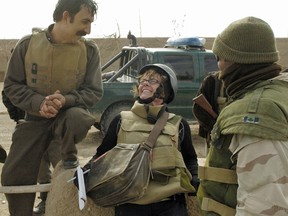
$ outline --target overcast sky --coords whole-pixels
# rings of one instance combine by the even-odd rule
[[[97,17],[92,25],[92,32],[88,37],[94,38],[99,37],[107,37],[114,35],[126,38],[129,30],[137,37],[157,37],[190,36],[215,37],[219,33],[229,24],[235,20],[247,16],[255,16],[264,20],[270,24],[274,32],[276,37],[288,37],[288,28],[286,0],[209,0],[178,0],[174,1],[160,0],[95,0],[98,4],[99,8]],[[25,35],[30,33],[33,27],[46,27],[53,22],[52,16],[57,0],[1,0],[0,15],[0,39],[18,39]]]

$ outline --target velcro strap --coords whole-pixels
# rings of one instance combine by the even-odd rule
[[[235,209],[221,203],[209,198],[205,197],[204,197],[202,201],[201,209],[205,211],[211,211],[216,213],[222,216],[231,216],[236,214],[236,210]]]
[[[251,99],[250,104],[249,102],[248,113],[256,113],[257,111],[257,107],[258,109],[260,99],[262,94],[264,90],[264,88],[258,88],[258,89],[254,91],[254,95]]]
[[[237,176],[236,171],[222,168],[210,167],[199,166],[198,169],[198,175],[200,179],[205,180],[213,181],[222,183],[233,184],[237,184]]]

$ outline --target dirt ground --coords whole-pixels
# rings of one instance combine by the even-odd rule
[[[1,102],[0,103],[0,143],[8,153],[11,143],[11,137],[14,129],[15,123],[10,119],[5,107],[2,102],[2,99],[0,95]],[[102,140],[102,136],[99,130],[93,127],[88,133],[86,137],[82,142],[77,145],[78,146],[79,154],[78,152],[79,159],[90,158],[95,152],[96,148]],[[192,140],[196,150],[199,158],[205,157],[205,147],[203,139],[197,135],[198,128],[198,124],[194,123],[191,123]],[[0,216],[9,216],[8,209],[8,204],[5,198],[4,194],[0,193]],[[0,89],[2,90],[3,86],[3,82],[0,82]],[[3,165],[4,164],[0,163],[0,174],[2,169]],[[36,205],[39,201],[37,198],[35,203]]]

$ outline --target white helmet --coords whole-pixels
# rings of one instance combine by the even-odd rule
[[[141,75],[150,69],[154,69],[155,71],[168,77],[169,81],[167,84],[167,82],[163,83],[164,87],[164,92],[165,96],[164,100],[167,104],[173,101],[174,98],[177,92],[177,78],[174,71],[171,68],[164,64],[148,64],[141,68],[139,72],[139,75]]]

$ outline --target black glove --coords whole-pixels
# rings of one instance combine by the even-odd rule
[[[189,193],[188,192],[188,196],[196,196],[200,182],[199,177],[198,179],[198,175],[194,175],[193,174],[191,183],[194,188],[195,188],[195,192]]]
[[[73,181],[74,184],[77,188],[79,190],[78,180],[77,169],[74,173],[74,177],[75,179]],[[87,185],[88,179],[88,173],[89,172],[83,174],[83,176],[85,185]],[[83,171],[84,172],[88,169],[84,166],[85,167],[81,168]]]
[[[0,163],[4,163],[7,157],[7,154],[4,148],[0,145]]]

